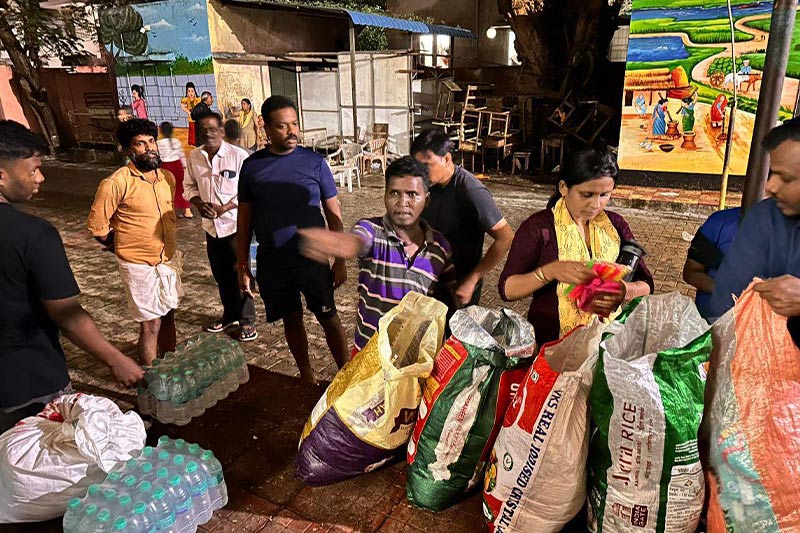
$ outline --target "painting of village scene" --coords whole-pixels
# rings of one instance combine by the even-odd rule
[[[772,1],[734,0],[732,8],[735,31],[735,61],[731,58],[730,25],[726,0],[633,0],[623,103],[623,117],[620,140],[620,167],[627,170],[701,174],[719,174],[722,170],[734,85],[739,93],[732,142],[730,173],[741,176],[746,170],[769,34]],[[780,119],[791,118],[797,97],[800,74],[800,31],[795,29],[780,113]]]

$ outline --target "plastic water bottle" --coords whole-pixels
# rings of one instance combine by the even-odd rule
[[[151,461],[155,455],[155,449],[151,446],[145,446],[142,450],[139,459],[146,461]]]
[[[102,489],[101,485],[97,484],[93,484],[88,487],[87,492],[84,503],[92,503],[96,504],[101,503],[101,499],[102,495],[101,493]]]
[[[62,526],[65,533],[74,533],[82,517],[81,514],[82,507],[81,506],[81,498],[71,498],[68,503],[66,511],[63,518]]]
[[[202,459],[199,466],[206,477],[208,484],[209,495],[212,505],[212,510],[216,510],[225,507],[228,502],[227,488],[225,483],[221,464],[210,449],[203,452]]]
[[[150,506],[156,525],[158,533],[177,533],[175,509],[171,504],[165,488],[160,487],[153,490],[153,497]]]
[[[166,435],[163,435],[159,437],[157,446],[161,451],[166,450],[170,448],[171,447],[172,439]]]
[[[204,406],[201,403],[201,392],[197,384],[193,370],[189,369],[184,371],[183,378],[187,390],[188,402],[188,410],[191,418],[201,416],[205,410]]]
[[[171,423],[174,419],[174,407],[171,401],[171,384],[170,375],[162,370],[159,374],[153,387],[156,398],[156,415],[159,420],[164,423]]]
[[[117,516],[127,517],[132,514],[133,510],[133,502],[131,493],[120,495],[117,501],[117,505],[118,509]],[[130,490],[133,491],[133,488]]]
[[[126,531],[128,524],[127,520],[124,516],[120,516],[115,519],[113,523],[113,531]]]
[[[171,392],[171,401],[174,412],[174,416],[173,423],[180,426],[190,423],[191,417],[189,410],[189,392],[186,385],[181,376],[176,375],[172,377]]]
[[[151,481],[141,481],[137,486],[137,499],[143,501],[147,502],[151,501],[152,497],[153,489]]]
[[[141,480],[148,480],[153,479],[155,475],[154,470],[154,465],[150,462],[145,462],[139,465],[139,476]]]
[[[121,481],[124,470],[124,463],[116,465],[116,469],[111,471],[106,477],[106,478],[102,484],[104,488],[113,487],[117,485]]]
[[[90,504],[83,508],[81,515],[81,519],[78,525],[78,531],[85,532],[92,531],[95,529],[98,510],[98,506],[95,504]]]
[[[192,527],[194,521],[194,512],[191,497],[187,487],[180,475],[176,474],[170,478],[168,492],[175,510],[176,527],[180,532]]]
[[[107,511],[115,517],[118,513],[116,512],[118,507],[117,500],[118,494],[116,490],[108,488],[103,490],[103,502],[101,506],[102,510],[97,514],[99,519],[99,514],[103,511]],[[111,521],[110,520],[111,516],[109,516],[108,528],[112,527],[111,526]]]
[[[198,468],[198,464],[193,461],[186,464],[185,477],[188,483],[193,506],[196,516],[195,524],[200,525],[204,524],[210,520],[213,512],[206,477]]]
[[[188,445],[188,444],[184,439],[178,438],[172,442],[173,450],[178,454],[183,454]]]
[[[156,473],[156,477],[153,484],[158,487],[168,488],[169,476],[170,478],[169,469],[165,466],[163,466],[158,469]]]
[[[165,450],[163,450],[159,452],[158,457],[158,466],[168,466],[171,462],[171,453]]]
[[[156,533],[156,525],[153,514],[146,503],[141,501],[134,504],[133,513],[127,521],[128,529],[131,533]]]
[[[193,443],[187,446],[187,455],[194,459],[201,460],[204,451],[199,444]]]
[[[151,394],[148,385],[150,381],[146,379],[141,382],[137,388],[137,397],[140,415],[149,415],[153,413],[153,397]]]
[[[124,493],[129,494],[133,491],[135,487],[137,482],[137,478],[132,474],[127,474],[123,479],[121,485],[121,491]]]
[[[97,513],[96,523],[94,529],[88,531],[93,531],[93,533],[104,533],[112,531],[112,527],[111,512],[109,509],[103,509]]]

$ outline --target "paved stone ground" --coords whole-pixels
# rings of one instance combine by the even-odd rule
[[[215,451],[223,464],[232,498],[201,531],[345,531],[439,531],[466,532],[483,530],[479,494],[439,514],[414,509],[405,498],[405,474],[402,462],[345,482],[321,488],[306,487],[292,472],[298,433],[323,389],[301,383],[279,326],[263,324],[263,308],[259,312],[260,339],[244,346],[251,366],[251,380],[226,400],[182,428],[154,423],[148,429],[148,443],[153,445],[160,434],[181,437]],[[113,169],[60,163],[44,168],[47,179],[39,196],[22,208],[52,221],[60,231],[82,293],[82,301],[109,339],[127,353],[134,356],[137,328],[125,311],[124,296],[113,255],[102,251],[85,230],[85,219],[98,181]],[[681,213],[653,208],[647,211],[620,207],[614,208],[626,217],[638,239],[650,252],[648,260],[659,292],[678,291],[691,295],[691,289],[680,281],[680,272],[688,245],[683,233],[693,234],[707,214],[684,213],[685,206],[677,206]],[[187,294],[177,314],[179,342],[199,332],[202,324],[220,314],[217,292],[207,262],[199,219],[179,219],[177,242],[186,255],[184,285]],[[517,227],[527,216],[543,207],[551,188],[520,180],[497,178],[486,181],[513,227]],[[117,388],[105,367],[64,340],[72,378],[78,389],[111,397],[123,408],[133,407],[133,392]],[[369,177],[360,191],[340,192],[345,224],[382,213],[382,178]],[[322,379],[332,379],[335,370],[320,329],[309,314],[308,326],[315,370]],[[337,301],[348,335],[352,335],[356,298],[354,261],[349,268],[349,281],[337,293]],[[59,520],[28,526],[0,526],[0,531],[48,532],[61,530]],[[483,305],[494,307],[504,306],[496,292],[497,271],[485,281]],[[522,300],[509,306],[524,314],[528,303]]]
[[[98,182],[114,168],[53,162],[44,168],[47,180],[36,198],[21,208],[51,221],[60,230],[74,273],[82,291],[81,302],[94,317],[103,333],[127,354],[134,355],[139,328],[126,314],[123,290],[113,255],[102,251],[85,229],[85,220]],[[626,217],[638,239],[650,253],[646,261],[655,274],[657,292],[679,291],[690,295],[692,290],[679,279],[688,244],[683,233],[693,234],[706,215],[698,213],[632,209],[619,206],[614,208]],[[208,264],[199,216],[178,221],[178,246],[185,254],[183,283],[187,294],[176,314],[179,342],[199,333],[202,325],[221,314],[218,295]],[[514,229],[528,216],[543,207],[551,187],[506,177],[485,181]],[[245,346],[250,365],[292,376],[299,375],[286,345],[281,325],[269,325],[264,322],[263,305],[257,307],[260,339]],[[344,189],[340,193],[345,227],[360,218],[383,213],[382,196],[383,178],[370,176],[364,180],[362,189],[349,193]],[[65,345],[73,380],[78,383],[122,393],[109,379],[109,373],[103,365],[65,341]],[[335,367],[326,347],[321,329],[309,314],[307,324],[314,368],[318,376],[327,380],[333,378]],[[348,271],[348,282],[336,291],[337,305],[350,339],[354,325],[356,302],[356,262],[351,260]],[[509,306],[524,315],[528,305],[527,300],[504,305],[495,289],[499,271],[495,271],[485,280],[482,304],[491,307]]]

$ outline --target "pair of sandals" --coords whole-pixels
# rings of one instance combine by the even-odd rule
[[[255,325],[251,324],[246,324],[241,326],[241,329],[238,338],[238,342],[248,342],[256,340],[258,338],[258,334]],[[239,320],[226,323],[220,320],[206,327],[206,331],[213,333],[219,333],[240,326]]]

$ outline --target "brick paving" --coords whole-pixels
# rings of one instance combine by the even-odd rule
[[[404,468],[399,464],[331,487],[307,488],[293,476],[291,464],[299,431],[322,389],[301,385],[280,325],[266,325],[262,306],[258,310],[259,340],[244,345],[254,378],[236,394],[184,428],[154,424],[148,436],[151,441],[163,432],[205,445],[225,456],[226,476],[232,486],[231,504],[202,529],[209,531],[405,531],[433,530],[474,531],[480,527],[480,497],[475,497],[441,514],[428,513],[411,507],[404,498]],[[51,221],[59,229],[82,293],[81,300],[108,339],[129,355],[134,355],[138,329],[126,312],[122,287],[113,254],[103,252],[85,230],[85,220],[97,183],[114,168],[53,162],[43,169],[47,178],[39,196],[22,208]],[[649,252],[648,263],[655,276],[657,292],[676,291],[692,295],[692,290],[679,279],[688,244],[685,236],[692,236],[708,212],[652,202],[648,211],[618,205],[629,201],[623,198],[613,208],[627,218],[637,238]],[[197,334],[203,324],[221,314],[217,291],[208,266],[200,221],[198,217],[178,221],[178,247],[185,253],[184,278],[185,296],[176,315],[179,341]],[[517,179],[496,178],[485,181],[514,229],[528,216],[544,206],[552,187]],[[133,406],[134,394],[115,385],[105,367],[64,340],[71,375],[77,389],[112,397],[124,408]],[[362,190],[340,191],[345,226],[360,218],[382,214],[382,177],[365,177]],[[319,378],[330,380],[336,372],[321,331],[310,314],[307,321],[313,366]],[[337,291],[337,306],[351,339],[356,303],[356,263],[349,262],[348,282]],[[506,305],[525,315],[528,301],[503,304],[496,291],[498,270],[486,278],[482,304],[491,307]]]

